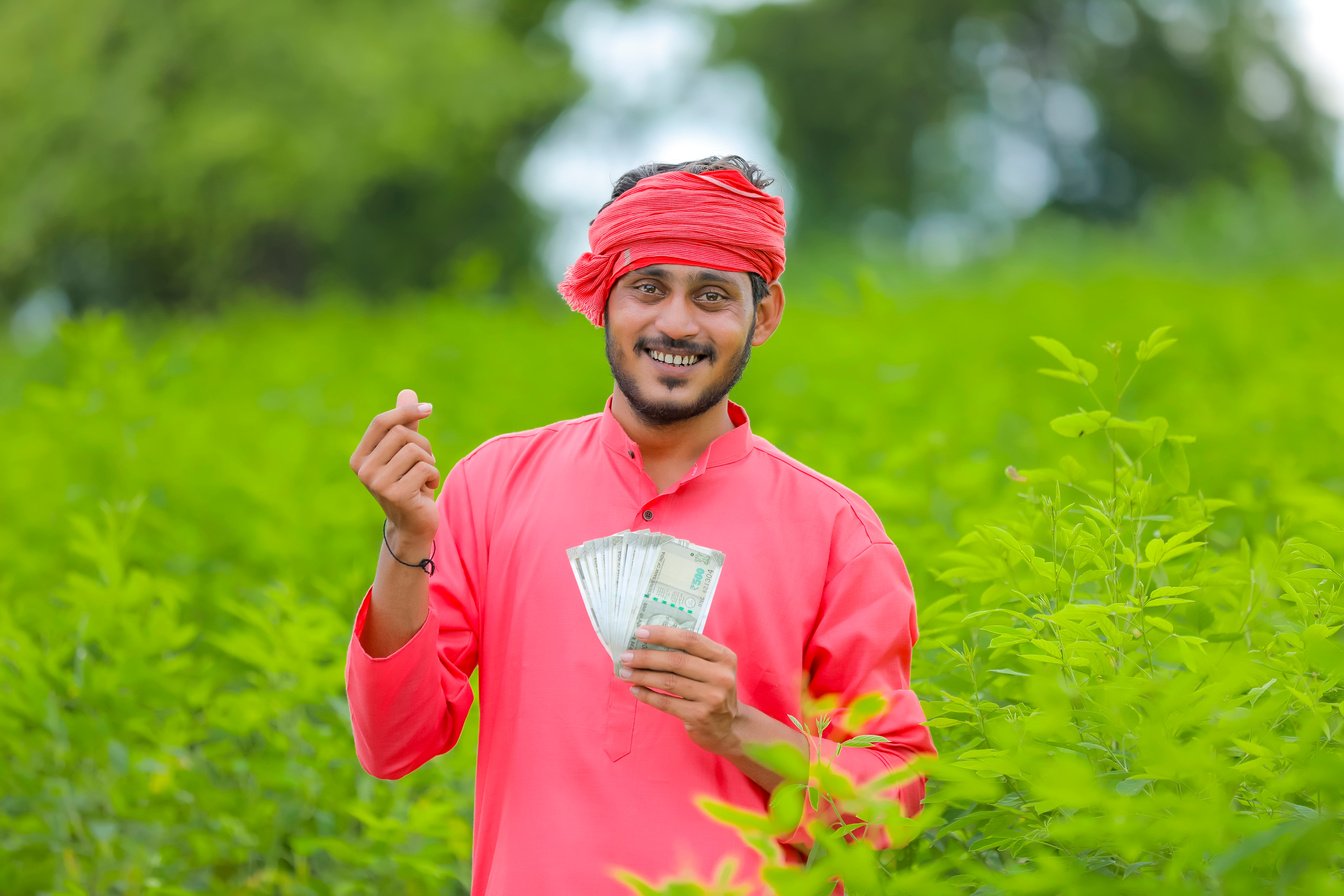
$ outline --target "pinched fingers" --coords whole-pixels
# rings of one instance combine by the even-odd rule
[[[367,483],[380,469],[388,465],[409,445],[418,446],[428,458],[431,464],[435,462],[431,445],[427,438],[403,425],[398,424],[390,429],[374,449],[364,459],[356,471],[360,478]]]
[[[433,456],[426,448],[416,442],[408,441],[400,447],[386,463],[373,469],[366,485],[376,495],[381,495],[394,499],[406,497],[423,488],[431,478],[435,489],[438,484],[438,473]]]
[[[379,414],[373,418],[350,459],[350,467],[358,473],[364,462],[396,427],[402,427],[406,432],[418,435],[413,429],[419,421],[429,415],[431,406],[426,403],[399,406]]]

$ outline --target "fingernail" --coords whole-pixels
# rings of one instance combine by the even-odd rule
[[[650,633],[648,629],[643,627],[641,627],[635,630],[635,636],[642,640],[647,638]]]
[[[632,651],[627,651],[621,655],[620,660],[623,663],[629,663],[633,661],[634,655]]]
[[[419,404],[419,411],[427,414],[432,412],[432,403],[423,402]]]
[[[620,677],[626,679],[630,679],[632,676],[632,671],[627,668],[622,668],[619,673]]]

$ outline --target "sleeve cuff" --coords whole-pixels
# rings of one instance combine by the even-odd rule
[[[365,649],[360,640],[372,602],[372,586],[369,587],[356,614],[348,647],[347,674],[347,688],[360,692],[370,689],[360,684],[377,682],[376,692],[391,693],[407,680],[426,673],[435,663],[435,633],[438,627],[433,605],[429,606],[427,615],[419,630],[404,644],[391,654],[381,657],[372,656]]]

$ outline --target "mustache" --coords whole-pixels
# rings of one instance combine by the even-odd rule
[[[688,340],[666,339],[651,340],[640,337],[635,344],[635,349],[639,351],[652,350],[671,352],[681,352],[705,356],[712,360],[715,354],[712,347],[698,344]]]

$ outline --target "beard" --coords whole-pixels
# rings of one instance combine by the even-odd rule
[[[755,324],[754,308],[752,322],[743,345],[732,358],[726,359],[726,367],[716,379],[705,385],[697,395],[689,394],[692,387],[683,377],[659,377],[659,382],[665,390],[686,393],[687,398],[656,398],[641,391],[635,376],[624,362],[624,354],[613,344],[609,329],[604,331],[607,359],[617,386],[641,421],[650,426],[665,426],[691,419],[705,413],[720,403],[742,377],[750,357]],[[634,345],[636,360],[650,349],[681,351],[704,355],[702,362],[712,367],[718,357],[712,347],[681,340],[647,340],[640,338]]]

